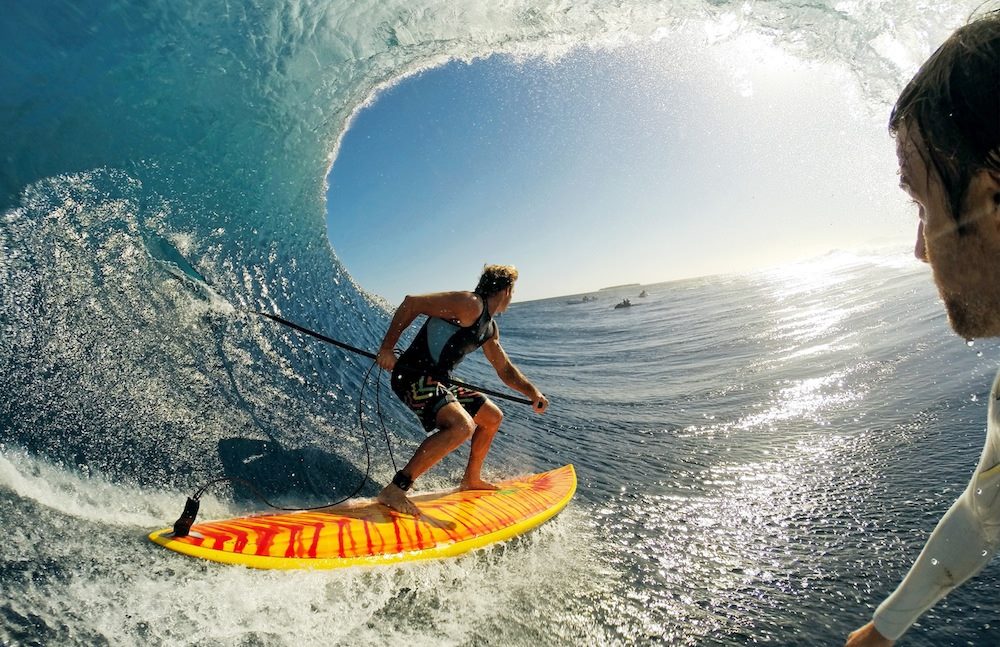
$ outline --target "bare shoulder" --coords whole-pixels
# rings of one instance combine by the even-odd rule
[[[437,317],[458,322],[462,325],[471,325],[482,313],[483,303],[475,293],[468,291],[451,291],[408,296],[406,298],[414,309],[424,315]]]

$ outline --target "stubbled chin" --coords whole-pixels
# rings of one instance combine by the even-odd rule
[[[956,333],[967,339],[971,339],[1000,336],[1000,303],[994,303],[981,300],[971,303],[954,296],[943,295],[950,325]]]

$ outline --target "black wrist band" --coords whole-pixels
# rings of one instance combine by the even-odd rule
[[[392,483],[394,485],[405,492],[411,488],[413,484],[413,479],[402,471],[398,471],[393,478]]]

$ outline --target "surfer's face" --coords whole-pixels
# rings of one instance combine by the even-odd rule
[[[948,313],[950,324],[957,333],[968,339],[1000,335],[1000,181],[986,170],[973,175],[958,220],[950,215],[944,188],[936,172],[925,160],[922,138],[918,132],[910,132],[904,125],[897,134],[897,153],[900,165],[901,187],[908,192],[918,206],[920,215],[915,252],[917,257],[931,264],[935,282]],[[963,226],[965,232],[959,233],[959,223]]]

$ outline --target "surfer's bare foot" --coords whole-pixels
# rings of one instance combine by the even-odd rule
[[[398,487],[390,483],[377,496],[377,501],[398,512],[416,517],[420,516],[420,511],[415,504],[408,499],[404,491]]]
[[[490,490],[492,491],[499,490],[499,487],[481,479],[463,479],[459,489],[463,491],[468,490]]]

